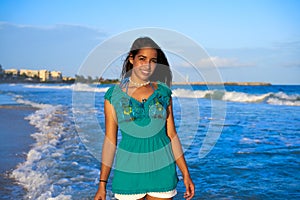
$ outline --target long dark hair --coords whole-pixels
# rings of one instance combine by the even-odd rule
[[[147,37],[140,37],[142,38],[137,38],[133,43],[129,53],[124,61],[123,66],[121,77],[122,81],[126,78],[130,77],[133,66],[129,61],[130,56],[135,57],[139,51],[140,49],[147,48],[151,48],[156,49],[157,53],[157,62],[155,71],[153,73],[149,79],[151,81],[158,81],[162,82],[166,84],[170,87],[171,86],[172,78],[172,73],[167,59],[164,53],[161,49],[151,38]]]

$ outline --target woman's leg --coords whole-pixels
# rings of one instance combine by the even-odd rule
[[[149,195],[146,195],[146,200],[171,200],[174,198],[161,198],[153,197]]]
[[[145,200],[146,194],[129,195],[125,195],[115,194],[116,199],[121,200],[135,199],[136,200]]]

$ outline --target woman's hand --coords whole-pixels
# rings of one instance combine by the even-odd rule
[[[106,190],[105,189],[101,189],[99,188],[94,198],[94,200],[106,200]]]
[[[194,184],[191,179],[190,176],[186,176],[188,177],[184,177],[184,184],[186,188],[186,192],[184,194],[184,198],[187,200],[189,200],[193,198],[195,190],[195,188]]]

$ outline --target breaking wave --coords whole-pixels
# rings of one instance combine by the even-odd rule
[[[276,93],[272,92],[261,94],[252,94],[241,92],[232,91],[210,90],[198,90],[178,89],[173,90],[173,95],[179,98],[202,98],[218,100],[229,101],[233,102],[254,103],[265,103],[275,105],[298,106],[300,106],[300,94],[293,94],[289,95],[283,92],[278,92]],[[40,84],[24,85],[24,87],[29,88],[52,89],[60,90],[64,89],[76,91],[81,92],[90,92],[103,93],[107,91],[109,87],[98,87],[91,85],[78,83],[71,85],[48,85]]]
[[[296,106],[300,106],[300,95],[292,94],[294,95],[287,95],[287,94],[283,92],[271,93],[273,92],[262,94],[249,94],[241,92],[230,91],[210,90],[195,90],[195,91],[183,89],[175,89],[173,92],[174,96],[181,98],[204,98],[218,100],[230,101],[234,102],[253,103],[259,103],[264,102],[268,104],[279,105]]]
[[[48,199],[56,200],[81,199],[86,199],[91,197],[95,192],[93,189],[97,187],[97,177],[99,177],[99,167],[98,163],[92,155],[86,150],[77,133],[69,110],[63,106],[59,105],[38,104],[30,101],[18,100],[21,103],[33,106],[39,108],[36,112],[25,118],[32,125],[36,127],[37,132],[30,135],[35,139],[35,143],[27,154],[26,161],[18,165],[11,175],[16,181],[26,189],[27,193],[23,199],[35,199],[39,200]]]
[[[78,83],[70,85],[54,85],[36,84],[24,85],[25,88],[32,88],[43,89],[47,89],[64,90],[64,89],[76,91],[89,92],[106,92],[108,89],[108,87],[99,88],[95,86],[93,88],[93,85]]]

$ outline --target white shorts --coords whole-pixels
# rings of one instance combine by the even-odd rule
[[[119,200],[135,200],[140,199],[146,196],[147,195],[158,198],[170,198],[174,197],[177,193],[177,190],[175,189],[170,191],[164,192],[153,192],[138,194],[115,194],[115,198],[117,198]]]

